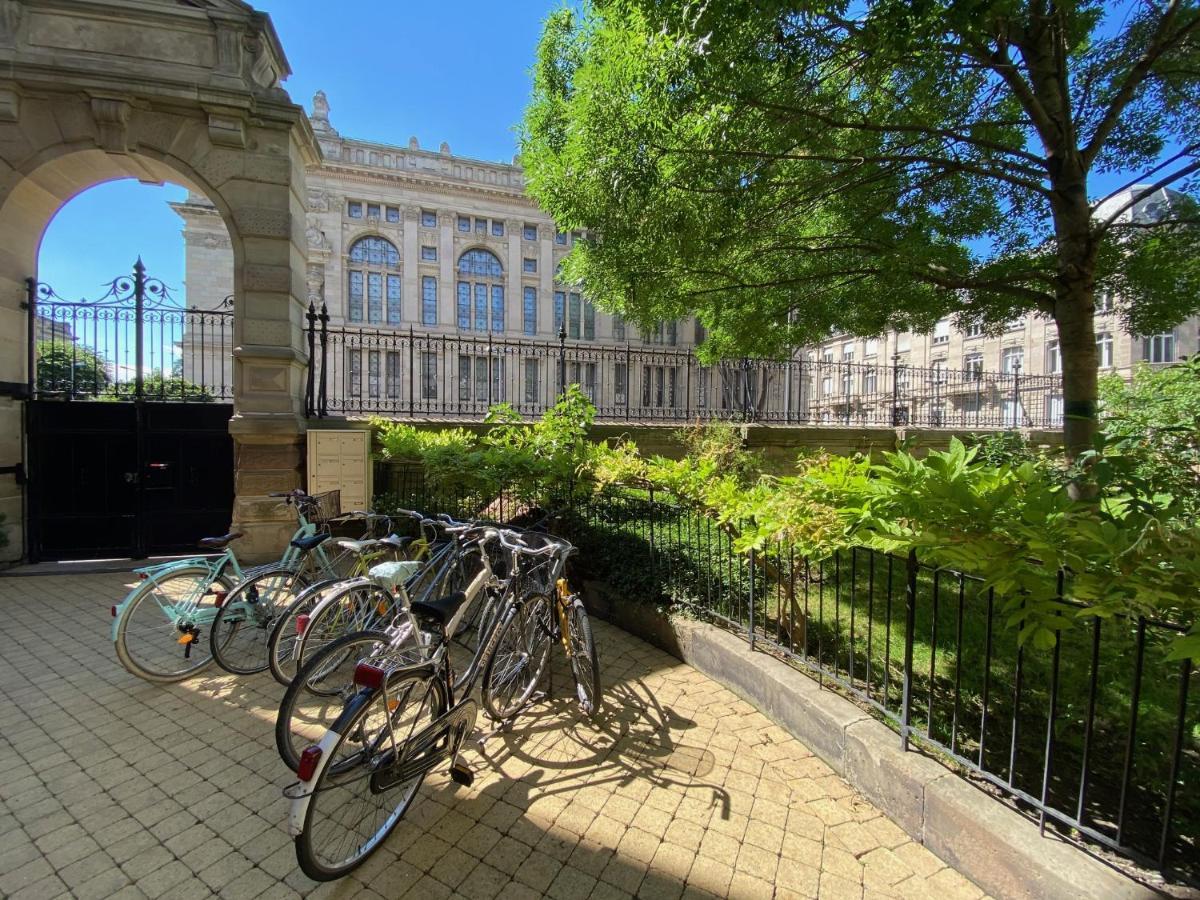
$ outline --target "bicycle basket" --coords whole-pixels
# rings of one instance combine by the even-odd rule
[[[333,490],[313,495],[313,508],[309,517],[313,523],[323,525],[328,524],[329,520],[337,517],[341,514],[340,497],[340,490]]]

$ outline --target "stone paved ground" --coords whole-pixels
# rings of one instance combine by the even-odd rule
[[[567,699],[553,699],[521,718],[510,734],[495,734],[470,754],[477,776],[473,789],[454,788],[443,775],[429,778],[407,818],[370,862],[343,882],[317,887],[298,871],[284,825],[286,805],[279,791],[291,780],[273,750],[273,715],[281,691],[268,675],[240,680],[211,673],[169,688],[142,683],[118,666],[109,637],[109,605],[122,595],[128,575],[0,578],[0,895],[15,897],[290,897],[298,894],[343,897],[481,898],[766,897],[980,897],[978,889],[909,838],[794,739],[723,687],[633,637],[601,624],[597,633],[610,714],[596,726],[579,724]]]

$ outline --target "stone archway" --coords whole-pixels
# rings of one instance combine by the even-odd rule
[[[29,379],[26,349],[25,278],[36,275],[37,251],[47,223],[67,200],[97,183],[124,177],[179,183],[210,198],[221,214],[233,245],[235,290],[233,432],[236,462],[234,526],[249,536],[239,547],[250,557],[275,555],[291,527],[265,494],[300,484],[305,352],[302,336],[306,298],[305,168],[319,157],[306,116],[279,85],[290,69],[268,17],[238,0],[210,0],[203,9],[178,3],[99,0],[70,6],[51,0],[0,0],[0,58],[6,66],[0,81],[0,394],[0,506],[10,542],[0,558],[21,556],[22,488],[14,468],[22,459],[20,390]]]

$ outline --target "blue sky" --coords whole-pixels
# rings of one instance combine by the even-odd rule
[[[445,140],[455,153],[490,160],[510,161],[516,147],[515,129],[529,95],[531,66],[544,17],[561,3],[556,0],[508,0],[504,4],[474,0],[430,4],[383,2],[332,5],[326,0],[256,0],[255,6],[271,15],[294,73],[284,84],[294,100],[310,110],[313,92],[322,88],[328,96],[334,128],[354,137],[404,145],[415,134],[422,146],[436,148]],[[176,186],[151,187],[129,180],[100,185],[76,197],[56,215],[43,240],[39,261],[40,277],[66,299],[96,298],[110,280],[127,273],[140,253],[150,273],[167,283],[183,300],[183,263],[182,222],[166,203],[184,198],[186,191]]]
[[[458,154],[489,160],[510,161],[516,146],[515,130],[530,92],[530,70],[544,17],[563,0],[508,0],[504,3],[470,0],[429,4],[386,2],[329,4],[328,0],[256,0],[255,6],[271,14],[294,73],[284,84],[295,101],[310,109],[313,92],[323,88],[329,100],[333,127],[350,136],[403,145],[415,134],[423,147],[437,148],[443,140]],[[58,213],[44,236],[39,263],[40,278],[66,299],[96,298],[113,278],[127,274],[140,253],[150,273],[166,283],[180,300],[184,300],[182,223],[166,203],[186,196],[178,186],[154,187],[125,180],[99,186],[79,195]],[[1125,177],[1111,174],[1092,177],[1092,192],[1099,195],[1125,181]]]

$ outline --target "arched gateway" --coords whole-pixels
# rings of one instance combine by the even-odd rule
[[[266,493],[300,484],[305,352],[302,336],[306,298],[305,169],[319,158],[306,116],[279,85],[290,69],[269,18],[238,0],[205,0],[201,3],[145,0],[0,0],[0,307],[0,509],[9,541],[0,558],[20,558],[27,503],[22,442],[25,387],[30,384],[26,279],[37,278],[37,250],[48,222],[68,199],[98,183],[124,177],[179,183],[212,200],[228,229],[234,258],[233,417],[230,424],[236,461],[233,525],[248,536],[238,547],[250,556],[275,554],[290,528]]]

